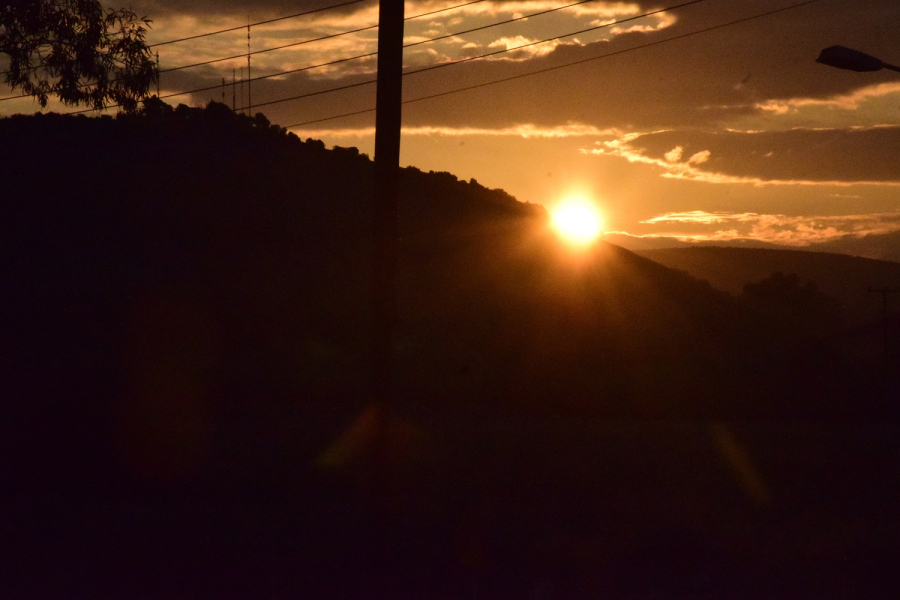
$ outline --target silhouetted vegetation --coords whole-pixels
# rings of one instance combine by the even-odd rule
[[[299,139],[261,116],[236,115],[220,103],[199,109],[153,101],[138,114],[111,119],[36,115],[0,119],[2,281],[3,439],[16,560],[16,598],[64,592],[66,597],[300,596],[305,597],[527,597],[543,590],[551,597],[729,596],[733,590],[818,591],[818,595],[873,592],[884,584],[896,527],[893,503],[880,493],[880,480],[898,465],[890,428],[875,421],[896,414],[882,365],[850,344],[835,301],[798,276],[777,274],[747,286],[739,297],[610,244],[573,252],[548,231],[545,210],[448,174],[402,170],[400,321],[396,344],[397,400],[380,452],[367,397],[368,247],[372,162],[355,148],[326,149],[321,141]],[[747,462],[740,440],[753,450]]]
[[[148,94],[149,87],[157,78],[156,67],[144,39],[150,20],[127,9],[105,9],[99,0],[30,0],[0,3],[0,55],[4,56],[7,66],[3,72],[5,82],[11,89],[19,89],[46,107],[49,96],[54,96],[67,105],[85,104],[97,110],[114,103],[127,111],[133,111]]]

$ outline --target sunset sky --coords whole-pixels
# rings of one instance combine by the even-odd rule
[[[900,65],[900,4],[894,0],[823,0],[731,25],[724,24],[799,4],[804,0],[720,0],[653,2],[549,0],[508,1],[484,0],[406,22],[406,44],[405,65],[407,71],[503,50],[514,50],[404,77],[404,99],[411,101],[436,94],[447,94],[404,105],[401,164],[475,179],[489,188],[502,188],[520,200],[552,207],[573,194],[593,199],[604,218],[604,229],[639,236],[674,236],[722,240],[744,238],[799,246],[852,233],[900,231],[900,72],[852,73],[814,63],[821,48],[840,43]],[[252,56],[252,76],[276,75],[252,83],[253,110],[302,136],[373,153],[374,112],[304,124],[374,107],[375,85],[369,84],[306,98],[277,102],[296,96],[374,79],[375,56],[282,75],[274,74],[375,52],[377,15],[377,0],[366,1],[251,28],[252,52],[357,29],[362,31]],[[343,0],[132,0],[130,7],[154,21],[147,40],[152,44],[347,2]],[[232,69],[246,77],[246,57],[166,73],[171,68],[247,52],[247,29],[157,46],[162,70],[160,93],[169,104],[201,105],[224,97],[222,88],[187,95],[165,96],[226,82],[225,102],[232,105]],[[468,0],[411,0],[406,3],[407,18],[464,4]],[[37,111],[37,104],[26,99],[0,102],[0,114]],[[234,90],[239,107],[247,103],[246,86]],[[528,18],[467,33],[471,29],[522,17]],[[51,104],[52,111],[73,110]]]

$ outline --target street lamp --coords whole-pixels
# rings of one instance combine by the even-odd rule
[[[900,72],[900,67],[885,63],[879,59],[859,51],[837,45],[823,49],[816,61],[823,64],[837,68],[859,72],[871,72],[886,69]]]

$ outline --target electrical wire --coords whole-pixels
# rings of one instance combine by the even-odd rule
[[[282,49],[334,38],[353,33],[376,29],[378,29],[378,24],[352,30],[349,30],[338,33],[284,45],[226,57],[213,59],[191,64],[159,70],[158,74],[176,71],[245,57],[249,55],[253,55]],[[482,2],[486,0],[471,0],[464,3],[407,17],[403,20],[407,21],[450,11]],[[370,57],[378,54],[377,53],[370,53],[336,61],[304,68],[299,70],[306,70],[328,66],[342,62]],[[164,43],[172,43],[178,41],[182,41],[219,33],[241,29],[245,29],[247,26],[240,27],[202,34],[188,38],[182,38]],[[291,18],[300,15],[310,14],[313,12],[320,12],[327,9],[318,9],[320,10],[301,13],[277,18],[250,25],[251,26]],[[216,89],[220,86],[214,86],[163,96],[159,98],[165,98]],[[4,97],[0,98],[0,102],[22,98],[32,97],[26,93],[21,95]],[[261,78],[270,77],[298,72],[298,70],[290,70],[272,74]],[[597,0],[581,0],[578,4]],[[252,78],[246,81],[252,82],[260,78]],[[355,0],[347,4],[364,1],[365,0]],[[417,42],[409,45],[417,45],[426,42]],[[89,87],[89,83],[78,87]],[[442,39],[450,36],[443,36],[435,39]],[[334,6],[333,8],[344,6],[343,4]],[[452,35],[459,35],[466,32],[460,32]],[[114,108],[119,105],[107,107],[108,108]],[[488,26],[477,29],[482,29],[490,26]]]
[[[666,43],[769,16],[819,2],[822,0],[808,0],[803,2],[717,25],[632,47],[594,57],[587,58],[508,77],[487,82],[407,100],[401,102],[405,105],[472,90],[541,74],[623,54],[633,51]],[[312,120],[287,126],[284,129],[290,129],[303,126],[367,113],[376,112],[373,108]]]
[[[640,19],[660,13],[673,10],[706,1],[707,0],[688,0],[690,1],[666,8],[659,9],[613,22],[533,42],[480,55],[442,63],[405,72],[404,77],[415,74],[430,71],[522,49],[527,47],[613,26]],[[260,103],[245,108],[250,109],[304,98],[317,95],[331,91],[339,91],[374,83],[378,80],[373,79],[365,82],[341,86],[327,90]],[[326,64],[303,68],[297,70],[304,70],[335,63],[326,63]],[[333,62],[343,62],[361,57],[353,57]],[[213,86],[196,92],[219,88],[221,86]],[[376,52],[363,56],[375,56]],[[195,92],[184,92],[184,94]],[[274,76],[278,74],[264,77]]]
[[[252,27],[307,15],[326,11],[368,1],[369,0],[349,0],[349,1],[339,4],[312,10],[291,14],[253,23],[195,35],[161,42],[149,45],[150,48],[191,40],[198,39],[211,36],[245,29],[249,26]]]
[[[404,76],[433,70],[518,50],[523,48],[612,26],[635,20],[663,12],[673,10],[701,2],[706,0],[691,0],[684,3],[638,15],[614,22],[561,35],[481,55],[434,65],[406,72]],[[264,106],[301,99],[363,86],[374,84],[377,80],[373,79],[366,81],[280,99],[255,104],[244,108],[248,110]],[[252,78],[246,81],[256,81],[282,75],[314,69],[368,57],[377,56],[377,51],[363,55],[355,56],[319,64]],[[769,12],[728,23],[724,26],[758,18],[816,2],[821,0],[809,0],[809,1],[774,10]],[[186,91],[159,96],[162,99],[202,92],[221,88],[221,84]],[[529,75],[527,74],[511,77],[468,88],[457,90],[462,91],[521,77]],[[77,111],[69,112],[64,114],[80,114],[94,111],[96,109],[85,109]],[[106,107],[106,109],[117,108],[117,105]],[[352,115],[348,113],[347,115],[340,115],[333,118]],[[673,40],[684,36],[675,36]],[[544,70],[535,72],[535,74],[546,71]],[[552,70],[559,67],[554,67],[546,70]],[[701,30],[696,33],[701,33],[706,30]],[[444,94],[439,94],[432,97],[437,97]],[[662,40],[651,44],[661,43]],[[361,114],[359,111],[352,114]],[[644,46],[637,46],[636,49]],[[586,60],[595,60],[595,58]]]
[[[547,14],[586,3],[598,1],[596,0],[580,0],[573,3],[529,14],[490,24],[432,38],[404,45],[404,48],[411,47],[469,33],[483,30]]]
[[[148,45],[147,47],[151,48],[191,40],[207,37],[214,35],[246,29],[246,28],[270,23],[306,15],[317,13],[367,1],[368,0],[351,0],[344,3],[307,11],[296,13],[245,25],[195,35],[166,41]],[[8,71],[0,71],[0,76],[5,75],[10,72]],[[27,70],[35,70],[41,67],[31,67]],[[22,96],[16,96],[10,98],[25,97],[28,96],[24,95]],[[484,0],[474,0],[473,4]],[[9,98],[0,98],[0,101],[5,100]],[[246,53],[240,56],[246,56]]]
[[[662,12],[705,1],[707,0],[690,0],[689,2],[631,17],[584,30],[547,39],[517,47],[500,50],[483,55],[440,64],[406,73],[404,75],[430,70],[512,51],[535,44],[543,43],[564,37],[604,28],[653,15]],[[295,69],[287,70],[247,79],[242,81],[251,82],[311,70],[355,60],[377,56],[377,51]],[[262,106],[318,95],[323,93],[344,90],[374,83],[375,79],[303,95],[253,105],[243,108],[248,110]],[[210,86],[158,96],[162,99],[220,89],[222,84],[217,84]],[[578,2],[535,14],[543,14],[596,0],[579,0]],[[94,111],[94,108],[66,112],[65,114],[80,114]],[[425,14],[434,14],[451,10],[447,8]],[[409,44],[403,47],[421,45],[422,41]],[[514,20],[522,20],[525,16],[497,24],[505,24]],[[482,26],[471,30],[482,30],[491,26]],[[104,109],[116,108],[120,105],[111,105]],[[461,35],[465,31],[449,35]],[[442,36],[434,39],[442,39],[450,36]],[[480,0],[461,5],[473,4]],[[238,56],[243,57],[246,53]]]
[[[250,52],[249,55],[255,55],[316,42],[335,38],[350,34],[377,29],[377,24],[356,29],[291,43]],[[245,53],[222,58],[218,58],[196,63],[159,70],[159,74],[170,72],[246,57],[249,53]],[[486,1],[486,0],[472,0],[472,1],[461,4],[408,17],[403,20],[407,21],[448,11]],[[414,43],[408,46],[416,45],[469,32],[466,31]],[[597,0],[581,0],[578,4]],[[496,25],[489,25],[484,28]],[[496,24],[504,24],[505,22]]]

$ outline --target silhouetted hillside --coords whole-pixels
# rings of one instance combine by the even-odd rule
[[[57,115],[4,119],[3,138],[29,142],[4,146],[7,216],[5,238],[13,246],[11,302],[31,317],[19,320],[19,342],[34,353],[14,352],[20,374],[48,388],[78,393],[69,380],[76,371],[94,399],[120,395],[114,386],[143,385],[120,380],[148,376],[136,365],[180,342],[182,352],[203,356],[182,376],[202,379],[210,397],[238,397],[248,390],[303,400],[308,408],[330,394],[345,394],[347,402],[363,403],[367,326],[368,231],[371,161],[353,149],[326,150],[320,141],[302,141],[258,117],[254,121],[214,104],[207,109],[155,107],[143,116],[112,119],[65,118]],[[548,231],[545,211],[446,173],[426,173],[410,168],[402,176],[399,360],[404,364],[404,348],[415,348],[415,373],[398,381],[417,406],[449,391],[434,379],[452,362],[481,362],[488,376],[474,392],[478,402],[519,408],[558,405],[607,413],[693,411],[703,403],[693,388],[709,384],[698,365],[724,356],[717,348],[728,331],[727,298],[709,287],[607,244],[582,254],[565,247]],[[33,358],[51,353],[62,368],[49,379]],[[187,355],[178,368],[193,364]]]
[[[154,102],[139,116],[93,119],[52,115],[0,119],[0,245],[2,454],[10,572],[11,597],[436,597],[526,597],[544,589],[557,598],[715,596],[764,587],[793,597],[815,588],[817,597],[879,590],[894,545],[893,500],[879,486],[896,471],[894,431],[878,420],[896,413],[885,365],[846,346],[832,299],[795,277],[762,279],[738,297],[609,243],[575,251],[550,232],[544,210],[446,173],[402,170],[395,405],[387,416],[372,408],[368,390],[369,222],[372,162],[353,148],[326,149],[321,141],[298,139],[258,115],[252,120],[215,103],[203,110]]]

